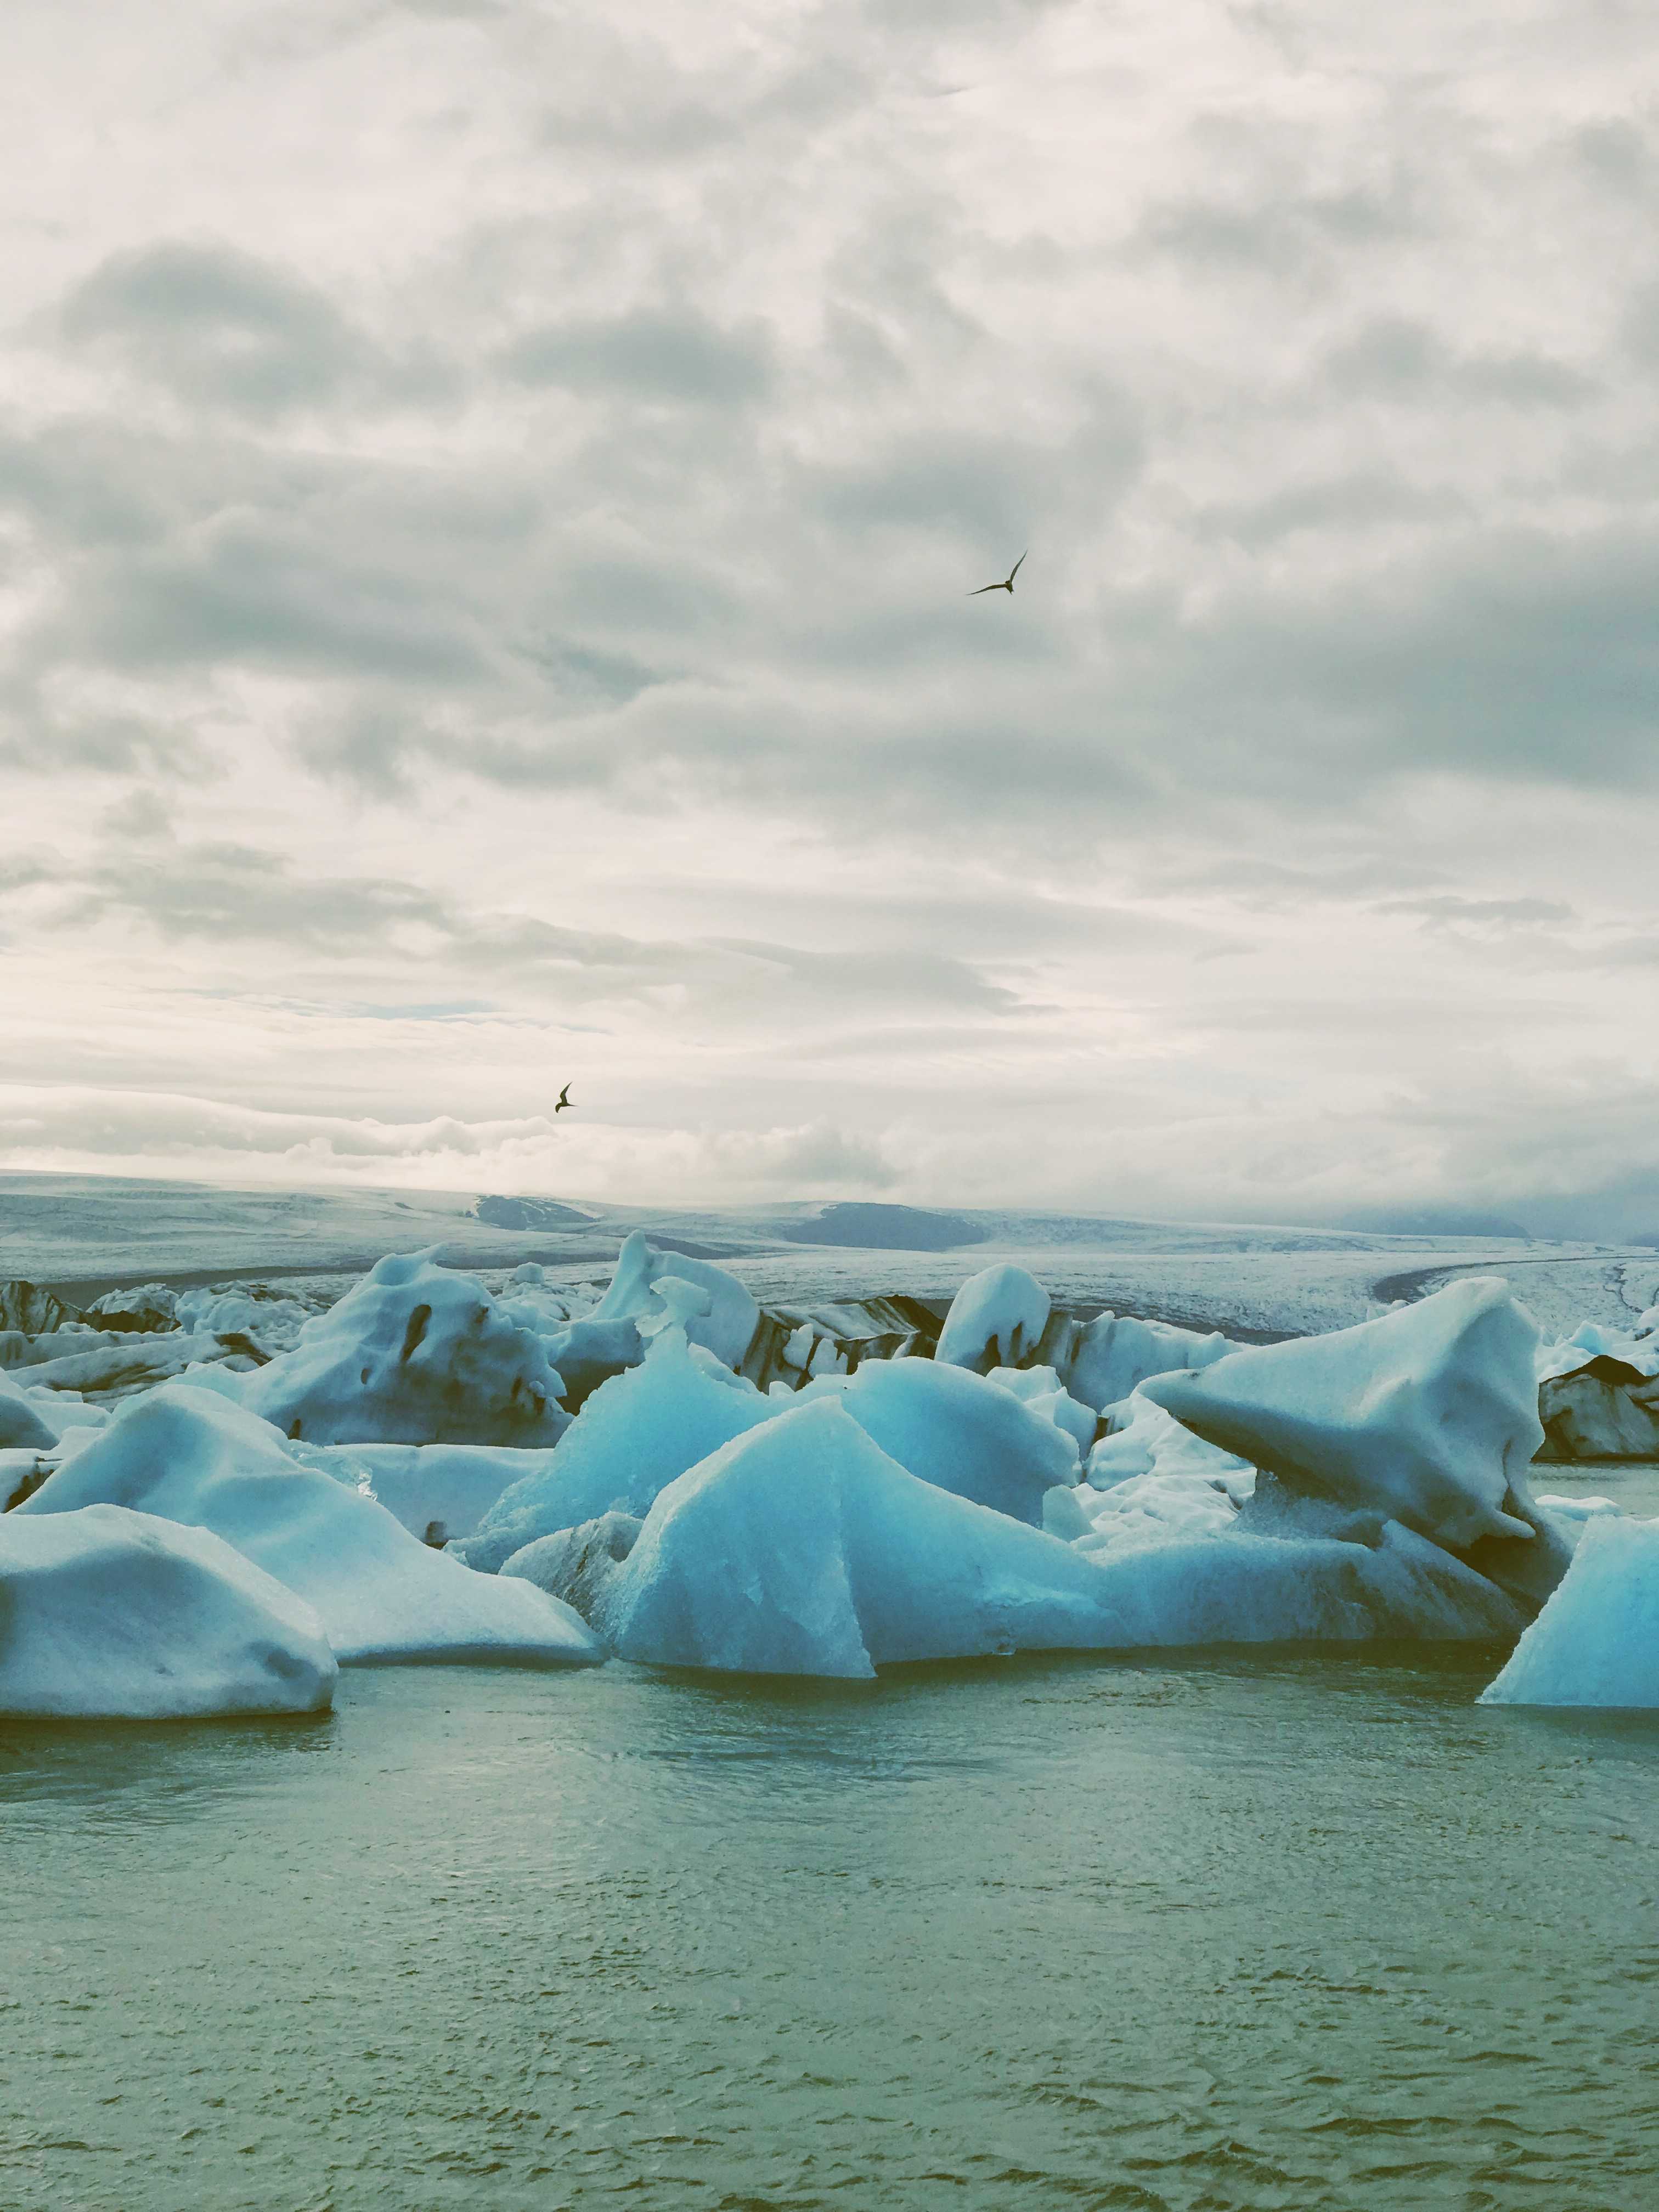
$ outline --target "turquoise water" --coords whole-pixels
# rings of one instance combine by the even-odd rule
[[[565,1677],[454,1669],[355,1671],[326,1721],[79,1729],[0,1724],[0,2204],[8,2212],[375,2212],[960,2208],[960,2212],[1446,2207],[1620,2212],[1659,2203],[1659,1721],[1480,1710],[1473,1702],[1501,1654],[1412,1650],[1206,1656],[1150,1665],[1048,1659],[917,1670],[852,1690],[653,1677],[622,1666]]]

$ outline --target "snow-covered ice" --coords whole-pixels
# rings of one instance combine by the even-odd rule
[[[1000,1262],[975,1274],[957,1291],[939,1335],[935,1357],[940,1364],[962,1367],[982,1374],[993,1367],[1019,1365],[1023,1354],[1036,1351],[1051,1311],[1049,1295],[1024,1267]]]
[[[1480,1700],[1489,1705],[1659,1708],[1659,1522],[1599,1514],[1587,1519],[1568,1571]]]
[[[440,1267],[424,1255],[386,1257],[337,1304],[305,1323],[295,1348],[242,1380],[235,1393],[240,1402],[289,1435],[319,1443],[376,1442],[552,1445],[569,1423],[559,1401],[564,1386],[541,1336],[511,1322],[476,1278]]]
[[[33,1518],[21,1507],[0,1519],[0,1715],[65,1717],[174,1718],[320,1711],[331,1703],[337,1665],[316,1613],[290,1589],[213,1533],[110,1504]]]
[[[487,1660],[526,1665],[585,1664],[603,1656],[576,1616],[522,1583],[504,1585],[422,1544],[370,1497],[313,1468],[298,1465],[273,1427],[216,1394],[174,1385],[134,1403],[6,1518],[59,1516],[96,1503],[127,1505],[185,1525],[209,1528],[313,1606],[341,1662]]]
[[[1555,1587],[1586,1530],[1628,1521],[1589,1499],[1534,1501],[1526,1475],[1539,1435],[1534,1368],[1560,1407],[1551,1441],[1566,1437],[1580,1395],[1618,1386],[1620,1421],[1656,1387],[1655,1311],[1628,1320],[1651,1270],[1616,1262],[1624,1319],[1601,1312],[1545,1352],[1504,1284],[1470,1276],[1340,1334],[1258,1347],[1132,1313],[1076,1319],[1017,1258],[884,1253],[882,1282],[898,1292],[905,1267],[956,1268],[957,1294],[931,1359],[939,1309],[884,1296],[759,1311],[752,1286],[778,1257],[751,1227],[737,1273],[632,1232],[610,1278],[561,1279],[540,1262],[519,1266],[497,1294],[425,1251],[386,1260],[331,1308],[314,1285],[279,1296],[258,1282],[130,1294],[143,1312],[104,1302],[103,1330],[27,1285],[13,1285],[5,1317],[44,1324],[0,1340],[0,1477],[22,1521],[67,1520],[100,1500],[215,1533],[315,1607],[342,1656],[596,1660],[605,1640],[684,1664],[858,1674],[896,1659],[1062,1646],[1089,1649],[1370,1636],[1514,1637]],[[1262,1261],[1359,1273],[1364,1249],[1337,1238],[1249,1255],[1194,1231],[1193,1266]],[[868,1291],[870,1256],[813,1250],[803,1264]],[[1075,1291],[1073,1245],[1048,1255]]]

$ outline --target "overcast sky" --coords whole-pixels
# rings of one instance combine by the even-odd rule
[[[1430,1201],[1516,1210],[1542,1223],[1659,1227],[1659,30],[1636,0],[9,0],[0,106],[0,1164],[270,1181],[358,1180],[642,1200],[851,1196],[1290,1218]],[[1030,547],[1015,594],[967,598]]]

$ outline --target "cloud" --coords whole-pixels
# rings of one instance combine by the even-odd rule
[[[60,310],[60,326],[66,341],[161,384],[182,401],[222,406],[256,415],[276,414],[330,400],[363,370],[370,356],[368,346],[320,288],[228,243],[167,240],[112,254],[70,292]]]
[[[685,1201],[717,1191],[729,1201],[889,1188],[897,1172],[876,1143],[848,1134],[823,1118],[794,1126],[734,1131],[650,1127],[585,1129],[542,1115],[471,1123],[447,1116],[415,1122],[265,1110],[190,1094],[0,1085],[0,1158],[8,1167],[100,1173],[177,1172],[181,1163],[218,1180],[328,1184],[361,1181],[366,1169],[381,1186],[441,1190],[507,1186],[517,1190]]]
[[[1632,1115],[1581,1144],[1516,1070],[1595,1066],[1628,1099],[1652,1076],[1628,991],[1651,959],[1659,716],[1655,138],[1631,93],[1646,58],[1634,18],[1608,15],[1590,54],[1566,0],[1447,13],[983,4],[700,15],[456,0],[315,0],[233,11],[183,0],[159,44],[117,12],[89,78],[71,42],[19,32],[20,112],[0,174],[39,218],[15,229],[0,434],[0,761],[9,867],[8,1065],[128,1091],[237,1083],[249,1107],[398,1127],[532,1121],[539,1063],[589,1036],[618,1129],[662,1119],[676,1137],[617,1139],[592,1172],[726,1180],[861,1170],[921,1200],[1148,1192],[1232,1209],[1439,1195],[1488,1158],[1552,1190],[1558,1157],[1612,1190]],[[550,1174],[529,1130],[453,1152]],[[830,1151],[790,1152],[835,1085]],[[1015,596],[969,599],[1030,546]],[[1117,118],[1103,188],[1099,116]]]
[[[522,333],[500,356],[504,371],[521,382],[640,400],[718,407],[743,405],[764,395],[771,380],[770,346],[763,329],[740,334],[723,330],[695,311],[636,313],[597,323],[543,325]]]
[[[1506,353],[1484,349],[1459,354],[1428,323],[1395,314],[1375,319],[1331,351],[1322,366],[1322,376],[1340,393],[1407,402],[1438,393],[1477,403],[1552,408],[1582,406],[1595,395],[1595,382],[1567,363],[1525,350]]]
[[[1556,927],[1575,920],[1573,908],[1563,902],[1533,897],[1500,898],[1473,898],[1455,894],[1437,894],[1416,898],[1389,901],[1381,905],[1380,912],[1419,916],[1426,929],[1442,931],[1455,927],[1482,929],[1498,934]]]

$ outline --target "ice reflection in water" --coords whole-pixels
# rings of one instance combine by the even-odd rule
[[[1659,1723],[1477,1710],[1494,1654],[1412,1651],[1204,1656],[1148,1666],[1047,1660],[925,1668],[869,1686],[723,1684],[624,1669],[557,1677],[416,1668],[349,1674],[332,1721],[156,1729],[0,1727],[6,1914],[0,1929],[0,2205],[134,2212],[210,2208],[1201,2208],[1647,2207],[1659,2166],[1651,1985],[1659,1964]]]

